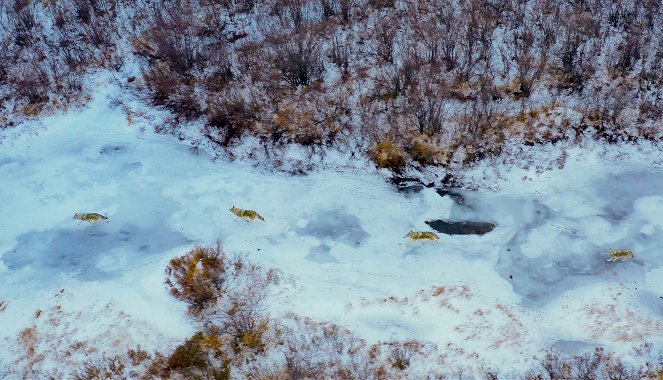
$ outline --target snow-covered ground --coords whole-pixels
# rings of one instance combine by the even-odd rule
[[[167,136],[155,135],[146,120],[129,124],[125,113],[102,92],[85,109],[39,119],[16,136],[7,135],[0,142],[0,303],[0,361],[15,367],[30,366],[48,373],[67,373],[66,365],[94,352],[120,350],[140,344],[143,348],[167,350],[194,330],[185,316],[185,306],[169,296],[162,282],[168,260],[198,244],[212,244],[219,238],[228,252],[240,254],[292,276],[297,283],[270,304],[273,314],[288,311],[345,326],[371,342],[399,339],[420,339],[440,346],[439,365],[449,367],[480,361],[508,372],[526,369],[543,350],[550,347],[572,352],[598,344],[628,357],[631,348],[647,341],[663,348],[663,153],[655,148],[621,147],[621,155],[599,147],[568,149],[552,170],[522,169],[515,165],[487,163],[467,174],[486,190],[461,192],[466,201],[460,205],[428,188],[416,193],[400,193],[369,166],[319,169],[303,177],[271,172],[241,162],[219,159]],[[427,230],[426,220],[439,219],[492,221],[498,228],[483,236],[441,236],[439,244],[413,244],[403,237],[410,230]],[[258,210],[267,221],[246,224],[228,211],[233,206]],[[74,212],[99,212],[109,216],[109,222],[93,226],[72,219]],[[632,248],[636,258],[625,262],[606,262],[608,248]],[[546,158],[561,155],[560,147],[548,147],[539,154]]]

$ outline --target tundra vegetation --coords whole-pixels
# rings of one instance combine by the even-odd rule
[[[583,1],[517,0],[164,0],[154,2],[109,0],[0,0],[0,128],[14,128],[23,120],[86,103],[97,74],[111,72],[151,105],[167,109],[172,115],[172,124],[158,127],[159,131],[179,135],[187,122],[195,122],[209,143],[224,151],[252,137],[270,153],[294,144],[319,157],[331,149],[370,157],[376,166],[398,172],[409,166],[437,166],[453,169],[507,153],[509,144],[539,145],[595,139],[609,144],[663,141],[663,11],[660,0],[593,0]],[[175,347],[162,347],[162,354],[133,348],[118,356],[94,358],[80,364],[76,379],[128,378],[396,379],[422,378],[419,363],[435,363],[439,354],[433,342],[391,341],[371,344],[346,328],[292,314],[272,315],[265,305],[283,283],[283,274],[228,254],[220,246],[199,247],[171,261],[166,271],[166,285],[173,296],[186,304],[198,331]],[[520,377],[528,379],[663,379],[663,359],[644,346],[637,349],[647,363],[638,368],[601,349],[579,356],[566,356],[553,352],[542,355],[537,366]],[[19,334],[27,358],[36,351],[37,331],[29,327]],[[481,369],[481,363],[468,363],[456,373],[483,373],[487,379],[498,379],[500,369]],[[0,363],[0,378],[26,377],[10,364]]]
[[[264,306],[269,298],[275,296],[279,287],[288,285],[281,273],[252,263],[242,257],[230,257],[219,244],[207,247],[196,247],[184,255],[171,260],[166,270],[166,286],[174,297],[188,304],[188,313],[199,330],[175,347],[164,347],[162,352],[147,352],[139,347],[127,350],[126,354],[85,360],[80,365],[73,378],[83,380],[104,378],[179,379],[362,379],[451,378],[482,378],[486,379],[519,378],[530,380],[590,379],[657,380],[663,376],[663,356],[657,356],[650,345],[636,347],[637,354],[646,359],[641,367],[636,367],[599,347],[582,355],[565,356],[552,350],[539,355],[535,367],[524,373],[503,375],[499,369],[490,369],[479,363],[466,362],[462,367],[437,366],[433,363],[445,361],[442,351],[435,343],[416,341],[387,341],[370,344],[350,330],[330,323],[320,322],[292,313],[272,316]]]
[[[521,0],[241,0],[167,0],[157,2],[106,0],[66,0],[60,1],[0,0],[0,127],[13,126],[21,119],[86,101],[86,82],[102,70],[123,73],[128,84],[145,96],[151,104],[169,109],[173,116],[171,125],[159,126],[160,131],[178,134],[184,121],[196,121],[211,144],[226,150],[251,135],[270,153],[290,144],[302,145],[311,155],[324,155],[328,148],[370,156],[377,166],[399,171],[407,166],[435,165],[453,169],[505,153],[509,143],[532,145],[595,139],[611,143],[663,140],[662,116],[663,30],[660,1],[595,0],[587,1]],[[270,156],[278,166],[278,155]]]

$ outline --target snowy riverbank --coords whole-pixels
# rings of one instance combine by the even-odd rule
[[[170,297],[163,285],[163,273],[168,260],[197,244],[210,244],[220,238],[227,252],[246,254],[248,258],[290,274],[296,282],[269,303],[273,314],[289,311],[344,326],[371,342],[393,339],[417,339],[439,345],[441,360],[423,365],[461,366],[473,359],[508,372],[529,368],[534,357],[550,346],[572,352],[599,344],[629,358],[631,348],[648,341],[661,348],[663,327],[663,168],[651,159],[662,153],[654,148],[644,152],[632,146],[620,146],[621,155],[600,153],[604,149],[568,149],[563,168],[543,171],[502,164],[497,168],[485,164],[466,175],[494,190],[464,191],[465,203],[460,205],[428,188],[413,194],[401,194],[373,169],[319,169],[303,177],[269,172],[244,163],[213,159],[203,150],[194,150],[168,136],[154,135],[150,125],[128,125],[126,115],[102,95],[83,110],[40,119],[30,133],[5,138],[0,146],[0,300],[6,303],[0,314],[0,362],[63,373],[88,353],[117,351],[139,343],[143,348],[165,350],[194,331],[184,316],[185,307]],[[442,218],[450,220],[485,220],[498,226],[484,236],[441,236],[439,244],[412,244],[402,237],[410,230],[427,230],[425,221]],[[258,210],[267,222],[244,223],[228,212],[231,205]],[[102,212],[111,220],[95,227],[72,220],[73,212]],[[625,262],[606,262],[608,248],[632,248],[636,258]],[[28,337],[38,356],[26,356],[18,334],[32,328],[35,334]]]

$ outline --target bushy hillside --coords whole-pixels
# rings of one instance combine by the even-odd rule
[[[167,107],[177,118],[161,130],[177,133],[181,121],[198,120],[202,134],[219,147],[232,146],[244,136],[256,136],[267,149],[294,143],[306,147],[310,154],[322,154],[327,146],[371,156],[377,165],[398,171],[410,163],[456,167],[500,154],[506,142],[529,145],[592,138],[612,143],[662,139],[663,10],[659,1],[445,0],[248,0],[128,2],[115,0],[81,0],[47,1],[18,0],[0,2],[1,55],[0,59],[1,127],[11,126],[22,118],[85,100],[85,76],[104,68],[119,71],[155,105]]]

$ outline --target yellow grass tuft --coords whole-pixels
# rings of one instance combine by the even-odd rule
[[[404,153],[393,143],[389,141],[382,141],[375,145],[371,153],[371,157],[375,164],[380,168],[386,168],[399,173],[406,165],[406,161]]]

